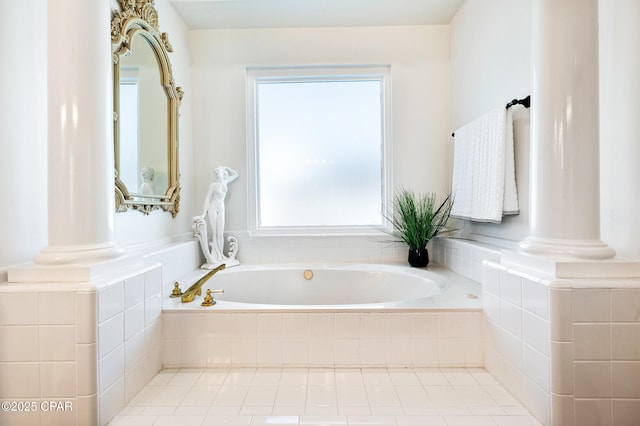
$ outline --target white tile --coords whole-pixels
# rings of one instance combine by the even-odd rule
[[[640,361],[640,323],[621,324],[613,323],[611,325],[611,329],[612,359],[617,360],[627,360]]]
[[[412,365],[413,343],[411,338],[389,338],[387,341],[387,365],[392,367],[396,366],[403,367]],[[464,357],[464,349],[462,353]]]
[[[39,363],[21,362],[12,363],[12,362],[0,364],[0,368],[3,368],[3,385],[5,397],[18,398],[40,398],[40,367]]]
[[[366,385],[366,390],[370,405],[372,406],[379,406],[383,407],[390,406],[400,406],[400,401],[393,387],[389,386],[377,385]]]
[[[309,314],[308,320],[309,322],[309,334],[312,340],[320,336],[325,339],[333,338],[335,335],[335,331],[334,314],[328,313],[324,313],[320,314],[318,313]]]
[[[161,292],[162,278],[162,270],[159,266],[148,271],[144,275],[144,286],[145,298],[149,298],[157,293]]]
[[[162,303],[161,294],[157,293],[156,295],[152,296],[146,298],[144,303],[145,305],[145,325],[148,325],[160,319],[161,314],[162,310]]]
[[[124,289],[123,282],[116,282],[100,289],[98,293],[98,323],[101,323],[117,314],[122,313],[124,309]]]
[[[144,345],[145,340],[144,331],[139,332],[139,333],[132,336],[128,340],[124,342],[124,367],[125,371],[129,371],[132,368],[138,363],[144,359],[145,354]]]
[[[0,339],[3,343],[0,347],[0,361],[35,361],[39,360],[39,328],[36,326],[5,326],[0,328]],[[3,342],[11,342],[11,344],[6,344]]]
[[[98,411],[100,424],[104,424],[111,419],[116,416],[119,411],[124,407],[124,385],[123,380],[119,380],[105,392],[99,396],[98,401],[99,407]]]
[[[454,386],[477,385],[478,383],[475,378],[470,372],[469,370],[461,368],[441,368],[440,370],[442,374],[446,379],[448,383]]]
[[[583,361],[574,363],[574,393],[577,398],[598,398],[600,397],[607,398],[611,396],[611,367],[609,362],[599,361]]]
[[[565,395],[573,395],[574,368],[573,361],[574,361],[573,348],[573,344],[566,342],[551,342],[551,360],[550,365],[551,369],[550,380],[551,391],[556,394]]]
[[[279,385],[275,399],[275,406],[293,406],[304,407],[306,404],[306,397],[307,389],[306,385],[283,385]]]
[[[242,406],[244,400],[247,393],[249,389],[249,385],[243,384],[223,384],[220,388],[217,394],[212,403],[213,406]]]
[[[102,358],[118,346],[124,344],[124,315],[121,313],[105,321],[98,326],[98,358]]]
[[[361,363],[365,366],[385,366],[387,362],[386,340],[384,339],[363,338],[361,342]],[[366,316],[363,317],[363,321],[364,319]]]
[[[94,291],[95,292],[77,292],[76,295],[75,307],[76,317],[75,321],[76,327],[76,343],[97,343],[97,331],[98,327],[97,323],[98,311],[97,313],[98,299],[98,293]]]
[[[640,400],[619,400],[615,399],[612,401],[613,417],[613,424],[619,426],[633,426],[640,417]]]
[[[440,326],[439,330],[441,338],[463,338],[466,336],[467,326],[467,318],[465,313],[442,313],[440,316]]]
[[[197,385],[192,387],[185,397],[182,401],[180,407],[188,407],[189,411],[193,414],[192,407],[202,407],[206,410],[212,403],[220,387],[219,385]]]
[[[417,375],[412,368],[388,368],[388,373],[394,385],[421,385]]]
[[[611,362],[612,374],[613,397],[620,398],[640,398],[640,362]]]
[[[549,288],[549,301],[550,335],[554,341],[558,341],[569,342],[573,340],[572,301],[572,289],[565,289]]]
[[[611,317],[610,310],[610,289],[572,289],[572,316],[573,322],[609,322]]]
[[[611,399],[575,399],[575,415],[574,419],[575,425],[586,426],[611,426]]]
[[[251,422],[251,426],[283,426],[298,425],[299,421],[299,416],[254,416]]]
[[[287,339],[282,342],[282,361],[284,365],[290,365],[297,366],[309,364],[309,349],[307,340]]]
[[[413,339],[413,365],[425,367],[430,366],[435,366],[439,365],[438,360],[439,351],[438,344],[438,340],[434,338],[435,339]]]
[[[611,289],[611,320],[615,322],[640,322],[640,289],[636,288],[631,289]]]
[[[137,274],[129,278],[124,281],[124,309],[127,309],[135,305],[144,301],[145,288],[144,287],[144,275],[140,274]]]
[[[454,338],[450,339],[439,339],[439,361],[441,366],[450,366],[463,367],[465,364],[465,338]]]
[[[337,405],[337,390],[335,385],[309,385],[307,389],[307,406],[333,406]]]
[[[135,305],[128,309],[124,313],[124,339],[126,340],[135,334],[143,330],[145,326],[145,310],[144,303],[141,302]]]
[[[3,293],[0,293],[0,325],[33,325],[38,324],[38,318],[39,306],[37,293]]]
[[[368,314],[361,317],[362,330],[362,334],[363,338],[370,339],[382,339],[386,338],[386,319],[385,314],[381,313],[366,313]]]
[[[361,315],[357,313],[336,313],[335,316],[335,334],[336,338],[359,338],[361,335],[361,320],[360,322]]]
[[[231,328],[231,314],[217,314],[213,315],[204,315],[205,331],[208,338],[225,338],[229,337],[229,331]],[[163,318],[167,315],[163,314]]]
[[[39,324],[46,325],[71,325],[75,324],[76,317],[75,292],[45,292],[37,294],[39,298],[38,309],[38,316]]]
[[[174,426],[178,424],[182,426],[200,426],[204,420],[205,416],[159,416],[157,420],[154,422],[154,426]]]
[[[532,346],[547,356],[549,356],[549,351],[550,333],[549,322],[537,316],[532,314],[527,311],[523,311],[523,341]]]
[[[439,406],[464,406],[463,402],[459,396],[451,386],[425,386],[425,389],[430,399],[434,405]]]
[[[161,388],[159,392],[153,397],[149,404],[151,406],[176,406],[180,405],[182,401],[187,394],[191,390],[191,386],[170,386],[168,385]]]
[[[500,272],[502,268],[499,269],[493,265],[483,265],[482,285],[484,290],[490,293],[495,296],[500,296]]]
[[[96,342],[91,344],[76,344],[76,369],[75,376],[77,379],[77,395],[84,396],[92,395],[97,393],[98,385],[97,376],[98,378],[97,363],[97,346]]]
[[[483,291],[482,298],[483,307],[483,311],[486,317],[491,321],[497,324],[500,324],[500,298],[490,293]]]
[[[233,364],[245,366],[256,365],[258,356],[257,341],[256,339],[231,339],[231,363]]]
[[[404,407],[423,407],[431,405],[431,401],[428,396],[426,392],[422,386],[406,385],[396,385],[395,390],[397,394],[401,404]]]
[[[520,307],[513,304],[505,300],[501,300],[501,326],[506,330],[517,338],[522,339],[522,310]]]
[[[610,344],[611,338],[611,328],[610,324],[574,324],[574,342],[573,346],[574,350],[574,355],[576,360],[608,360],[611,356],[611,348]]]
[[[397,416],[396,419],[398,426],[447,426],[445,419],[443,417],[435,415],[415,415],[413,416]]]
[[[71,398],[76,396],[76,366],[75,362],[43,362],[40,366],[40,392],[42,397],[47,398]]]
[[[524,278],[522,280],[522,296],[523,308],[546,319],[549,319],[549,287],[540,282]]]
[[[257,314],[257,336],[259,339],[274,338],[282,338],[282,314],[269,313],[271,314]]]
[[[283,350],[282,346],[283,344],[282,339],[262,338],[264,339],[259,338],[257,341],[257,361],[258,365],[269,365],[271,366],[282,365],[283,361]]]
[[[348,424],[346,416],[300,416],[300,426],[347,426]]]
[[[530,346],[525,344],[523,347],[523,370],[527,376],[531,378],[536,383],[546,392],[550,392],[550,358],[544,355]]]
[[[202,426],[249,426],[251,421],[251,416],[234,416],[212,415],[208,415],[202,424]]]
[[[293,339],[304,339],[308,338],[309,334],[308,325],[308,314],[304,313],[287,313],[282,316],[282,325],[283,335]]]
[[[308,371],[308,385],[335,385],[335,370],[332,368],[310,368]]]
[[[333,366],[335,361],[335,340],[329,339],[311,338],[309,342],[309,361],[311,365],[326,366]],[[320,336],[324,336],[321,333]]]
[[[429,385],[449,385],[447,378],[438,368],[416,368],[414,370],[422,385],[428,386]]]
[[[335,366],[355,366],[360,365],[361,347],[361,343],[360,339],[354,338],[347,338],[343,339],[336,339],[335,344]]]
[[[199,339],[184,339],[180,341],[181,345],[180,367],[206,367],[207,351],[207,342]]]
[[[146,371],[146,367],[142,362],[134,367],[125,372],[124,379],[125,387],[125,391],[124,395],[125,399],[125,403],[127,403],[133,399],[145,386],[148,381]]]
[[[522,278],[507,270],[505,271],[501,271],[500,276],[500,284],[501,298],[506,300],[518,306],[522,306]]]
[[[266,406],[273,407],[275,401],[276,395],[278,388],[278,384],[274,385],[252,385],[249,389],[243,403],[244,406]]]
[[[433,313],[413,313],[413,324],[414,336],[417,338],[436,338],[439,336],[440,322],[441,315]]]
[[[98,360],[98,382],[99,386],[98,388],[100,393],[104,393],[107,389],[119,380],[123,380],[124,374],[124,349],[122,345],[105,356]]]
[[[386,315],[387,327],[387,334],[388,338],[407,338],[412,337],[413,333],[413,318],[412,314],[408,313],[389,313]]]
[[[256,314],[232,314],[231,325],[231,331],[235,338],[257,338],[257,318]]]
[[[40,361],[75,361],[75,327],[72,325],[61,325],[59,326],[40,326],[39,333]]]

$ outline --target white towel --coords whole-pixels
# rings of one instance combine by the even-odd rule
[[[515,179],[515,169],[512,116],[510,109],[501,106],[455,131],[452,189],[454,200],[451,217],[486,222],[500,223],[504,214],[518,214],[518,203]]]

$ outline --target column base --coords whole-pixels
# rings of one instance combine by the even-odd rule
[[[527,237],[519,243],[520,249],[527,254],[544,256],[565,260],[598,260],[613,259],[615,256],[615,250],[600,240],[572,240],[550,239],[531,237]]]
[[[114,243],[107,244],[76,246],[71,246],[47,247],[34,257],[34,262],[39,265],[75,265],[99,262],[120,257],[125,253],[124,249]]]
[[[541,274],[548,277],[564,279],[620,279],[640,277],[640,261],[636,260],[611,258],[607,259],[598,259],[560,258],[548,255],[530,254],[522,251],[518,252],[507,250],[501,252],[501,264],[506,267],[537,275]]]

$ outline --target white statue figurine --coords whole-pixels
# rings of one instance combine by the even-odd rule
[[[239,261],[235,258],[238,247],[236,238],[231,236],[227,238],[230,248],[228,254],[224,255],[225,198],[228,190],[228,184],[238,178],[238,173],[234,170],[228,167],[221,167],[214,168],[214,179],[210,185],[204,203],[203,212],[201,216],[194,217],[192,228],[198,238],[206,260],[206,263],[201,266],[204,269],[212,269],[224,263],[227,267],[238,265]],[[207,224],[204,217],[208,217],[209,221],[210,231],[209,229],[210,239],[207,237]]]
[[[144,166],[141,171],[141,176],[143,183],[141,184],[140,191],[141,194],[152,195],[156,194],[155,185],[155,172],[154,168],[148,166]]]

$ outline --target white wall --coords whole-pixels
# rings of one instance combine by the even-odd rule
[[[17,2],[0,2],[0,50],[3,56],[0,62],[0,89],[5,101],[0,104],[0,193],[2,197],[2,207],[0,211],[0,283],[5,277],[3,267],[29,260],[47,244],[47,145],[46,74],[47,54],[46,43],[47,23],[46,0],[24,0]]]
[[[519,99],[531,94],[532,63],[531,58],[531,0],[474,0],[465,2],[451,22],[451,64],[452,128],[458,128],[494,108],[515,98]],[[508,246],[514,241],[519,241],[528,235],[529,119],[529,111],[520,105],[513,108],[516,164],[516,178],[520,207],[520,215],[505,217],[500,225],[466,222],[464,231],[478,238],[488,237],[506,240],[497,242]]]
[[[176,85],[182,87],[185,94],[179,110],[179,165],[181,193],[180,198],[180,210],[178,216],[174,219],[171,214],[160,210],[153,211],[148,216],[136,211],[115,214],[114,240],[121,245],[141,244],[157,240],[169,240],[177,236],[190,232],[193,213],[193,148],[194,142],[191,123],[192,113],[192,104],[195,94],[191,86],[190,57],[188,43],[188,29],[167,0],[156,0],[155,4],[158,14],[160,32],[167,32],[174,51],[168,54],[171,62]]]
[[[640,205],[640,135],[640,3],[636,0],[601,0],[599,4],[600,18],[600,94],[601,208],[601,235],[603,240],[616,249],[618,257],[623,257],[640,259],[640,244],[637,237],[640,236],[640,221],[638,217]]]
[[[231,185],[227,200],[227,229],[230,233],[247,231],[247,194],[245,82],[246,66],[282,66],[336,64],[390,64],[392,69],[393,150],[394,187],[403,185],[419,192],[436,192],[443,194],[449,191],[449,132],[449,31],[447,26],[417,26],[412,27],[338,28],[318,28],[192,31],[190,37],[194,99],[194,137],[197,142],[195,166],[197,209],[200,210],[214,167],[220,165],[230,166],[239,172],[240,178]]]

